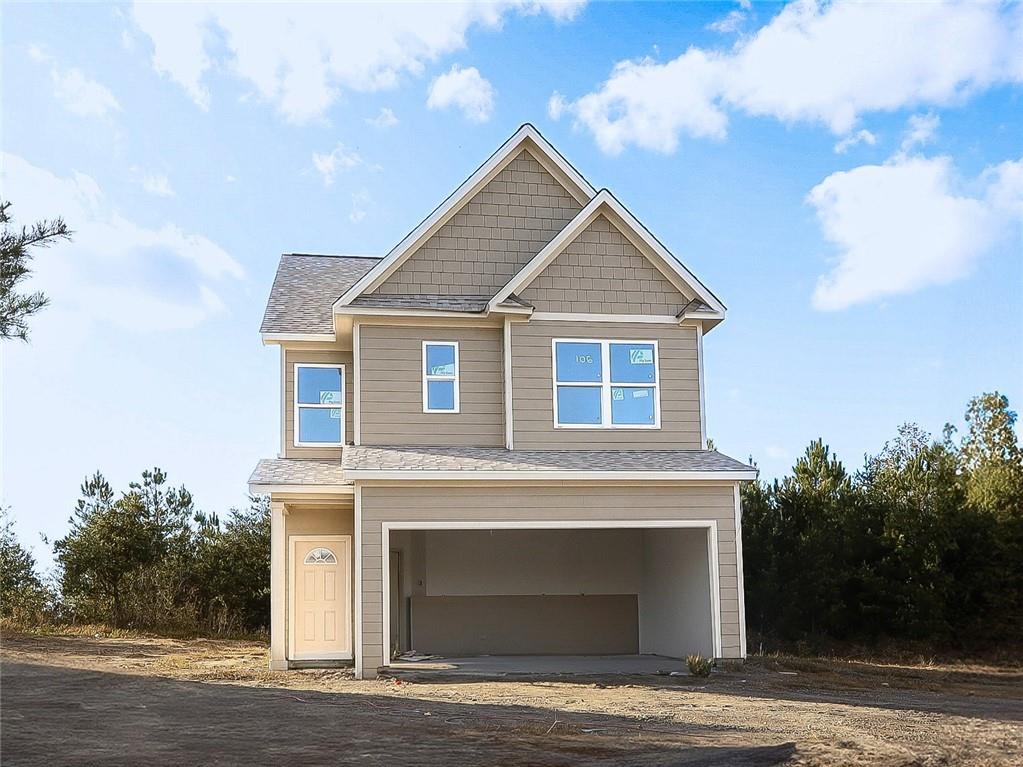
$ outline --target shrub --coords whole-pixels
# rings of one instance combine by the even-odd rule
[[[691,675],[698,677],[706,677],[710,675],[712,666],[712,661],[708,658],[706,658],[700,654],[690,654],[687,658],[687,666]]]

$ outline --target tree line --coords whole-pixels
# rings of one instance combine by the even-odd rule
[[[973,398],[967,408],[963,435],[949,425],[937,439],[911,424],[851,473],[821,439],[812,442],[787,475],[773,482],[752,482],[743,487],[743,539],[747,621],[753,650],[762,640],[769,649],[792,641],[850,641],[871,644],[888,641],[921,641],[935,648],[981,649],[1023,637],[1023,457],[1015,431],[1016,416],[1005,397],[996,393]],[[31,555],[16,539],[8,521],[0,530],[0,615],[21,623],[44,621],[101,623],[140,630],[220,635],[266,631],[269,621],[269,500],[253,496],[249,508],[231,511],[224,520],[198,510],[185,487],[170,487],[165,472],[154,468],[118,495],[99,473],[85,480],[66,535],[53,543],[55,569],[49,579],[40,578]]]
[[[875,455],[866,456],[863,466],[851,474],[821,439],[810,444],[788,475],[776,481],[751,483],[742,490],[747,629],[775,645],[780,641],[828,639],[873,644],[888,640],[919,641],[949,649],[982,650],[1023,640],[1023,458],[1014,427],[1016,418],[1005,396],[993,392],[973,398],[967,407],[962,437],[950,424],[937,439],[914,425],[907,425]]]
[[[8,519],[0,532],[0,615],[19,624],[51,623],[97,623],[119,628],[171,633],[222,636],[264,632],[269,624],[270,511],[268,497],[251,497],[248,509],[232,509],[224,520],[196,509],[193,498],[184,487],[169,487],[166,473],[159,468],[144,471],[140,481],[130,483],[128,489],[118,495],[99,472],[85,480],[66,535],[53,543],[55,569],[48,581],[40,577],[30,554],[17,540]]]

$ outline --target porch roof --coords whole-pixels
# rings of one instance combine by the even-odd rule
[[[295,459],[278,458],[259,460],[248,480],[251,492],[266,492],[271,488],[283,489],[309,487],[324,487],[352,485],[344,480],[342,468],[338,459]]]
[[[560,474],[565,473],[655,476],[669,474],[684,478],[688,475],[714,475],[705,478],[752,479],[757,475],[755,468],[713,450],[638,451],[634,450],[509,450],[501,448],[441,447],[381,447],[349,446],[344,449],[341,465],[347,479],[371,478],[370,473],[381,472],[422,474],[431,472],[458,473],[470,478],[475,474],[491,477],[495,474],[517,475],[539,473]]]

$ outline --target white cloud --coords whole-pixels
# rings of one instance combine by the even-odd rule
[[[386,107],[381,109],[377,116],[373,118],[366,118],[366,123],[375,127],[384,129],[392,127],[398,124],[399,120],[391,109]]]
[[[708,29],[724,34],[730,34],[739,30],[748,18],[752,4],[751,0],[739,0],[739,8],[731,10],[727,15],[708,25]]]
[[[554,92],[550,97],[548,101],[548,115],[551,119],[556,121],[560,119],[565,109],[566,103],[564,98],[559,92]]]
[[[428,91],[427,107],[431,109],[445,109],[453,106],[460,109],[467,120],[479,123],[488,121],[492,115],[494,107],[494,90],[490,82],[483,77],[475,67],[462,68],[455,64],[450,71],[434,79]]]
[[[368,211],[367,208],[372,199],[366,190],[361,190],[351,195],[351,209],[349,215],[349,220],[353,223],[360,223],[366,216]]]
[[[852,132],[860,115],[921,105],[944,106],[960,102],[976,91],[1004,82],[1023,82],[1023,4],[933,2],[892,4],[797,0],[786,7],[768,23],[727,50],[691,48],[666,64],[649,59],[620,61],[600,88],[564,105],[577,123],[591,132],[603,150],[614,154],[630,144],[662,152],[674,152],[680,136],[720,138],[726,135],[729,110],[791,122],[820,123],[839,136]]]
[[[146,192],[155,196],[166,197],[174,197],[175,193],[166,175],[160,174],[146,174],[142,180],[142,184],[143,188]]]
[[[244,279],[245,273],[240,264],[218,245],[201,235],[186,232],[170,222],[156,229],[140,225],[119,214],[93,179],[79,172],[62,178],[15,155],[1,154],[5,195],[14,201],[11,212],[17,224],[61,215],[74,233],[71,243],[60,243],[36,256],[33,283],[51,297],[52,307],[87,320],[103,320],[123,328],[140,331],[191,328],[225,308],[215,288],[229,281]]]
[[[321,175],[325,186],[330,186],[339,172],[350,170],[363,164],[363,160],[357,152],[348,149],[343,143],[339,142],[331,152],[326,154],[318,153],[313,153],[312,158],[313,165]]]
[[[818,279],[812,302],[818,310],[838,310],[891,295],[911,293],[930,285],[944,284],[966,277],[981,258],[1023,222],[1023,160],[1006,162],[985,171],[972,186],[960,182],[949,157],[923,158],[898,153],[884,165],[866,165],[828,176],[809,193],[807,200],[815,209],[825,238],[838,248],[838,257],[829,273]]]
[[[834,147],[834,152],[840,154],[844,154],[852,148],[862,143],[872,146],[876,144],[877,138],[870,130],[862,129],[854,133],[849,135],[837,142]]]
[[[901,153],[907,153],[912,149],[932,141],[940,124],[940,118],[934,114],[914,115],[909,118],[907,130],[900,147]]]
[[[76,68],[61,68],[55,59],[38,46],[32,45],[29,49],[29,55],[36,62],[48,65],[55,98],[71,113],[85,117],[103,117],[111,112],[120,110],[120,105],[111,91]]]
[[[545,13],[557,21],[571,20],[584,3],[529,0],[504,0],[497,2],[434,3],[426,4],[389,3],[301,4],[275,3],[208,3],[164,4],[137,2],[132,9],[136,24],[153,42],[153,66],[182,87],[201,108],[208,109],[211,99],[206,77],[213,68],[224,68],[250,84],[262,98],[273,104],[286,119],[301,123],[321,117],[343,91],[371,92],[394,87],[403,75],[419,76],[428,63],[465,46],[467,32],[474,26],[497,28],[510,12],[525,15]]]

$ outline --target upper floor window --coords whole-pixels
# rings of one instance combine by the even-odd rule
[[[554,422],[556,427],[570,428],[660,428],[658,358],[657,341],[641,341],[553,339]]]
[[[459,359],[457,342],[442,342],[424,341],[423,346],[423,411],[427,413],[459,413]]]
[[[295,446],[333,446],[342,445],[344,441],[344,366],[313,364],[295,364],[294,398],[295,420],[294,442]]]

